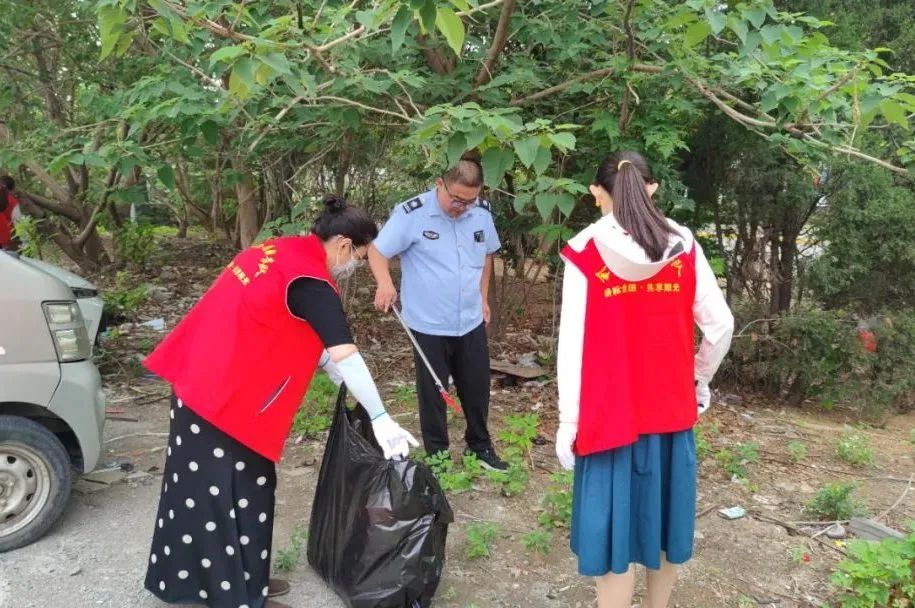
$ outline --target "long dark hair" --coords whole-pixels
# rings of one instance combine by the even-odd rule
[[[619,151],[605,159],[598,169],[594,183],[602,187],[611,195],[613,202],[613,214],[617,221],[643,249],[651,261],[657,261],[662,258],[667,248],[669,236],[674,233],[663,214],[655,205],[646,191],[646,184],[655,183],[650,167],[642,155],[633,151]]]
[[[332,194],[326,194],[323,199],[324,210],[315,221],[310,232],[316,235],[323,241],[327,241],[335,236],[340,235],[350,238],[355,246],[366,246],[377,237],[378,229],[376,225],[365,211],[359,208],[349,206],[345,198]]]

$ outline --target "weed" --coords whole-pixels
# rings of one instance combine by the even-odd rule
[[[525,550],[531,553],[538,553],[542,555],[547,555],[550,551],[552,537],[550,533],[542,530],[535,530],[523,536],[522,540]]]
[[[864,507],[851,496],[856,487],[854,483],[829,483],[822,488],[806,506],[806,512],[824,521],[830,521],[845,520],[864,513]]]
[[[515,496],[521,493],[527,486],[529,479],[529,474],[523,463],[520,459],[516,459],[509,462],[509,466],[508,470],[504,472],[496,471],[487,471],[486,476],[490,481],[500,485],[502,495],[508,497]]]
[[[752,598],[746,595],[741,595],[738,601],[738,608],[754,608],[758,603]]]
[[[135,316],[140,305],[148,299],[149,287],[146,283],[130,287],[131,280],[126,272],[117,272],[115,283],[115,289],[103,292],[102,296],[106,309],[112,316],[131,317]]]
[[[558,528],[567,528],[571,526],[572,508],[572,493],[573,475],[571,471],[554,473],[550,476],[551,484],[548,491],[543,500],[543,511],[539,517],[539,523],[547,529]]]
[[[842,435],[836,445],[836,452],[840,459],[851,465],[858,466],[863,466],[873,463],[874,453],[868,442],[867,438],[850,427],[846,427],[843,431]]]
[[[748,473],[747,466],[751,464],[755,464],[759,462],[758,444],[754,442],[744,444],[739,443],[734,446],[734,450],[723,449],[716,453],[715,458],[726,472],[730,475],[732,479],[739,481],[748,479]]]
[[[695,440],[697,461],[701,461],[713,453],[711,439],[718,435],[719,428],[716,422],[710,423],[700,423],[695,426]]]
[[[508,461],[521,460],[528,454],[538,433],[539,418],[537,414],[514,414],[505,418],[505,428],[500,434],[500,438],[505,446],[504,455]]]
[[[416,393],[416,388],[414,384],[400,384],[395,389],[393,395],[394,401],[407,406],[415,405],[417,400]]]
[[[432,455],[426,456],[424,461],[430,468],[438,480],[441,487],[444,491],[457,494],[471,490],[473,486],[473,477],[466,471],[461,471],[457,470],[450,454],[446,450]]]
[[[333,411],[338,389],[326,374],[316,374],[312,380],[302,406],[296,413],[293,423],[293,432],[311,440],[330,427],[333,417]]]
[[[287,572],[292,570],[296,567],[301,556],[302,549],[309,533],[301,526],[296,526],[290,538],[289,546],[278,551],[274,563],[274,571],[278,573]]]
[[[797,441],[791,441],[788,446],[789,457],[792,462],[798,463],[803,461],[807,458],[808,452],[806,445],[804,443]]]
[[[466,533],[468,545],[465,554],[466,558],[470,560],[485,557],[491,557],[492,553],[492,545],[495,540],[497,532],[497,528],[495,524],[488,522],[476,522],[468,525]]]
[[[155,229],[152,225],[144,223],[136,223],[128,222],[114,234],[115,248],[118,259],[137,266],[142,266],[148,261],[155,247],[154,233]]]
[[[910,534],[904,539],[887,539],[877,543],[858,540],[848,544],[849,558],[839,563],[830,582],[842,592],[838,599],[841,608],[901,608],[915,606],[915,537],[915,521],[910,526]]]

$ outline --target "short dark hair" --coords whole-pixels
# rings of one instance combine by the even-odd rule
[[[359,208],[349,206],[345,197],[338,196],[334,194],[326,194],[323,198],[324,211],[315,219],[311,232],[325,242],[338,235],[350,238],[355,246],[366,246],[377,237],[378,231],[377,226],[365,211]]]
[[[473,188],[478,188],[482,187],[484,180],[483,169],[478,155],[475,151],[471,151],[464,154],[455,166],[450,168],[442,175],[442,179],[448,184],[458,184]]]
[[[7,190],[11,191],[15,190],[15,180],[11,176],[7,175],[2,175],[0,178],[0,182]]]

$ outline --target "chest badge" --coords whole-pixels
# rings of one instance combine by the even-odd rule
[[[483,230],[479,230],[474,232],[474,241],[478,243],[481,243],[485,241],[485,235]]]
[[[439,233],[435,231],[431,230],[426,230],[422,233],[424,237],[430,240],[438,240],[440,237]]]

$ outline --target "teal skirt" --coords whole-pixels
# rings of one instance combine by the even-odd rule
[[[579,573],[585,576],[601,576],[610,572],[622,575],[634,563],[653,569],[660,568],[663,553],[669,563],[679,564],[687,561],[692,557],[695,520],[696,490],[696,452],[693,430],[667,434],[643,435],[633,444],[576,459],[573,495],[571,534],[571,549],[579,558]]]

